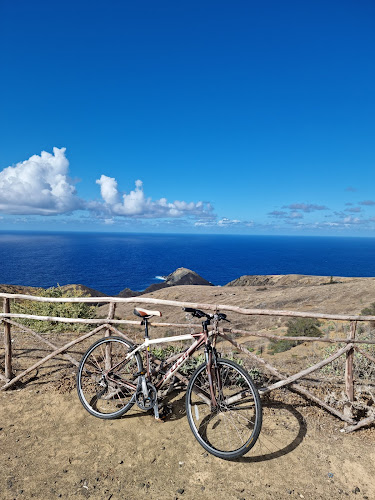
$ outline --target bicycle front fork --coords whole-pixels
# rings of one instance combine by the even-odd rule
[[[212,408],[216,408],[218,404],[216,396],[221,390],[221,386],[220,375],[217,369],[217,352],[215,348],[210,346],[205,351],[205,356],[207,373],[209,384],[210,391],[211,403]]]

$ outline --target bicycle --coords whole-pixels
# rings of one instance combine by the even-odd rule
[[[160,311],[152,311],[136,308],[133,313],[140,317],[145,328],[145,341],[137,346],[125,338],[114,336],[104,337],[93,344],[85,353],[80,363],[77,375],[77,388],[80,401],[86,410],[93,416],[104,419],[116,418],[122,416],[135,404],[143,411],[153,410],[155,418],[159,419],[159,406],[158,393],[164,385],[198,349],[204,346],[205,361],[191,374],[186,391],[186,414],[191,429],[195,437],[204,449],[215,456],[224,459],[235,459],[247,453],[254,445],[258,438],[262,423],[262,409],[259,394],[250,376],[240,365],[229,359],[220,358],[216,350],[217,324],[221,321],[228,321],[223,313],[206,313],[198,309],[184,308],[185,312],[191,313],[193,317],[205,318],[202,322],[203,332],[156,339],[149,339],[148,322],[152,316],[161,316]],[[150,366],[150,345],[184,340],[193,339],[193,343],[183,352],[166,372],[159,372],[157,378]],[[145,351],[145,369],[141,356],[140,351]],[[207,331],[212,320],[214,324],[214,330]]]

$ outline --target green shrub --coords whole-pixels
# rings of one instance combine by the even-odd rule
[[[375,302],[369,306],[363,309],[362,308],[361,315],[370,316],[375,316]]]
[[[293,318],[286,323],[288,328],[284,338],[279,340],[270,340],[269,352],[272,354],[284,352],[302,343],[302,341],[290,340],[285,339],[285,337],[296,337],[300,336],[313,337],[322,337],[323,334],[319,328],[321,324],[319,320],[312,318]]]
[[[247,370],[252,379],[256,382],[260,382],[264,381],[264,376],[262,372],[256,367],[251,367],[253,368],[247,369]]]
[[[287,327],[288,327],[287,331],[286,336],[298,336],[317,337],[321,337],[322,333],[319,328],[321,326],[321,322],[317,319],[311,318],[293,318],[287,322]]]
[[[353,363],[354,375],[355,379],[369,380],[373,380],[375,376],[375,363],[374,363],[360,353],[355,350]],[[321,369],[323,373],[330,375],[343,376],[345,372],[345,356],[341,356],[330,363]],[[339,349],[343,347],[343,344],[337,344],[335,345],[329,346],[324,349],[324,357],[325,359],[329,357]],[[375,357],[375,346],[372,344],[367,344],[361,345],[361,349],[369,354],[370,356]],[[362,340],[369,340],[373,338],[368,335],[365,335]]]
[[[190,358],[182,365],[179,371],[185,375],[191,375],[205,360],[205,356],[202,352],[196,356],[194,356]]]
[[[375,302],[370,305],[370,306],[363,309],[362,308],[361,315],[368,316],[375,316]],[[375,328],[375,321],[370,321],[370,326],[373,328]]]
[[[176,346],[171,344],[165,347],[156,347],[151,349],[151,351],[152,355],[159,359],[164,361],[171,356],[176,353],[182,352],[184,349],[178,346]]]
[[[42,316],[78,318],[87,319],[95,317],[96,307],[85,303],[70,303],[48,302],[37,302],[27,300],[23,301],[15,301],[12,305],[11,311],[12,313]],[[78,323],[62,323],[55,321],[46,321],[18,318],[17,317],[16,321],[38,332],[45,332],[84,331],[94,327],[96,325],[89,325]],[[61,298],[65,297],[70,298],[79,298],[84,296],[83,292],[77,289],[65,291],[59,286],[46,289],[37,290],[36,296],[52,298]]]

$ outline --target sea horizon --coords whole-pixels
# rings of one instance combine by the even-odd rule
[[[297,274],[325,276],[375,277],[375,237],[291,235],[232,235],[173,233],[154,233],[74,231],[4,231],[0,232],[0,257],[2,264],[0,272],[0,284],[48,287],[69,284],[81,284],[110,295],[116,295],[126,287],[140,292],[153,283],[160,283],[160,278],[169,274],[179,267],[185,267],[194,271],[215,285],[223,285],[244,275],[266,275]]]
[[[253,234],[232,232],[234,233],[210,232],[176,232],[130,231],[111,231],[76,229],[72,229],[66,230],[62,229],[56,230],[44,229],[0,229],[0,235],[5,234],[11,234],[15,233],[22,234],[88,234],[103,235],[138,235],[177,236],[200,236],[241,237],[261,237],[306,238],[310,238],[314,239],[319,238],[335,239],[339,238],[346,239],[375,239],[375,235],[370,235],[360,234],[356,235],[352,234],[348,235],[338,234],[333,234],[329,235],[325,234],[304,234],[300,233],[286,234],[279,233],[275,234],[265,234],[261,233]]]

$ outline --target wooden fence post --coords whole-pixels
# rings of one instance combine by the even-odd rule
[[[5,358],[5,376],[8,381],[13,378],[12,367],[12,357],[11,334],[11,325],[4,321],[4,336]],[[3,313],[10,313],[10,302],[9,298],[4,298],[3,305]]]
[[[354,349],[353,345],[352,348],[347,352],[346,357],[345,381],[346,393],[349,401],[352,402],[354,401],[354,386],[353,371]],[[350,330],[348,335],[348,339],[354,339],[356,332],[357,321],[351,321],[351,325]]]
[[[109,371],[112,367],[112,350],[111,343],[108,343],[105,348],[105,369]],[[114,319],[116,304],[115,302],[110,302],[109,307],[108,316],[107,314],[107,319]],[[105,332],[105,337],[109,337],[112,333],[110,329],[108,327]]]
[[[115,316],[116,304],[115,302],[110,302],[109,305],[109,309],[107,317],[107,319],[114,319]],[[105,337],[107,337],[111,335],[111,330],[107,328],[105,332]]]

